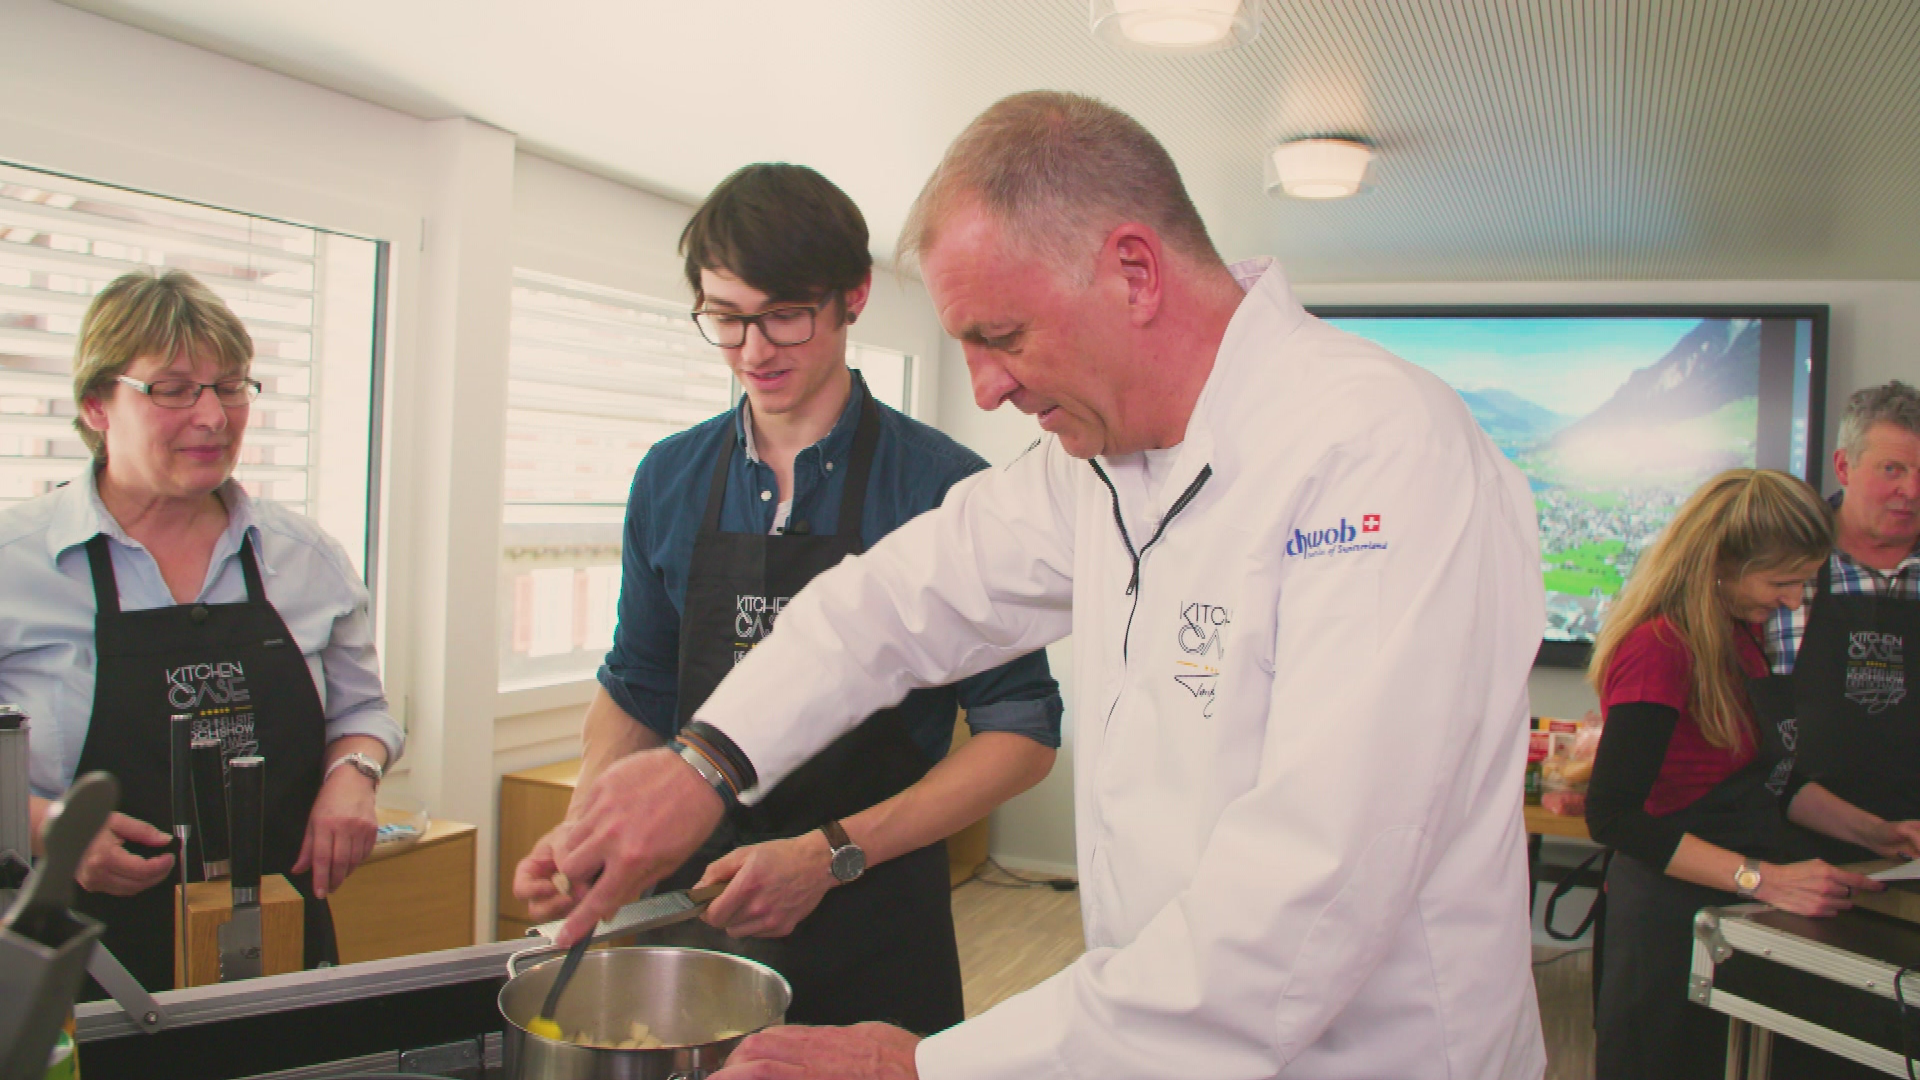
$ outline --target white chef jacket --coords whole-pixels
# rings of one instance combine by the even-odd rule
[[[1013,463],[956,486],[943,504],[810,584],[697,714],[730,735],[755,765],[764,791],[851,724],[917,687],[944,683],[1073,634],[1077,683],[1075,803],[1086,955],[1041,985],[919,1045],[922,1078],[1331,1078],[1484,1080],[1542,1076],[1545,1060],[1531,974],[1522,802],[1529,669],[1545,624],[1535,516],[1528,483],[1476,426],[1459,397],[1438,379],[1305,313],[1276,265],[1265,259],[1233,268],[1248,294],[1235,313],[1162,489],[1165,518],[1149,510],[1139,454],[1087,463],[1047,437]]]

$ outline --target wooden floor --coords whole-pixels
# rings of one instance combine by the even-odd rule
[[[1068,965],[1084,950],[1077,893],[995,887],[975,879],[953,890],[953,906],[962,967],[967,1016],[972,1016],[1046,979]],[[1568,954],[1536,949],[1534,973],[1549,1061],[1546,1080],[1589,1080],[1592,1075],[1593,1042],[1590,993],[1591,953],[1582,949]]]

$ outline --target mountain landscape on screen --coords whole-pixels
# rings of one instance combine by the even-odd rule
[[[1478,424],[1530,480],[1538,510],[1551,639],[1590,641],[1639,555],[1698,484],[1725,468],[1753,464],[1756,458],[1761,324],[1755,319],[1453,319],[1334,318],[1330,321],[1436,373],[1458,392]]]

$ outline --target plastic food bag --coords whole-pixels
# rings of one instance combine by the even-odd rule
[[[1570,732],[1554,731],[1548,753],[1541,765],[1541,806],[1550,812],[1567,816],[1584,816],[1586,794],[1603,727],[1598,713],[1588,712]]]

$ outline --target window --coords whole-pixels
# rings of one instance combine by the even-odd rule
[[[362,574],[370,574],[374,472],[373,436],[378,420],[380,312],[386,244],[0,163],[0,507],[17,505],[78,476],[90,456],[73,428],[72,371],[76,334],[90,298],[118,276],[139,268],[187,270],[221,297],[244,322],[256,346],[252,373],[264,386],[253,408],[236,477],[250,493],[314,518],[345,547]]]
[[[612,644],[619,590],[622,528],[630,485],[639,462],[654,443],[726,410],[738,394],[721,352],[701,338],[684,303],[655,299],[526,270],[516,270],[513,288],[500,581],[500,689],[509,691],[591,678]],[[912,389],[912,357],[855,344],[849,348],[849,364],[861,370],[879,399],[904,410]]]
[[[503,691],[589,678],[611,646],[619,586],[622,526],[629,488],[638,463],[653,443],[725,410],[732,399],[731,377],[720,352],[700,338],[684,304],[658,300],[519,269],[513,286],[502,534],[500,680]]]

